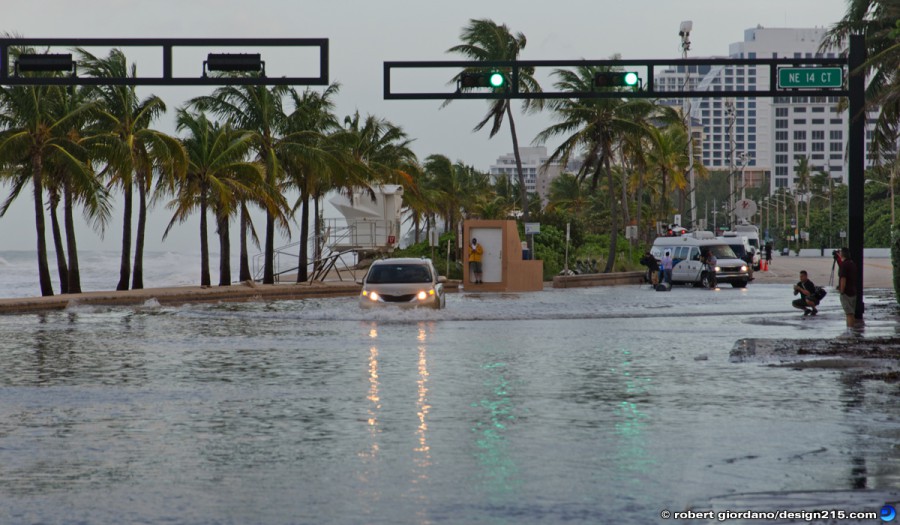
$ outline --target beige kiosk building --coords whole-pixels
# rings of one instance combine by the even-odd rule
[[[463,237],[465,269],[463,276],[463,285],[467,291],[505,292],[510,291],[539,291],[543,289],[543,263],[538,260],[523,260],[522,244],[515,221],[509,220],[465,220],[463,226]],[[474,236],[481,245],[484,252],[482,257],[483,275],[481,284],[476,284],[468,267],[470,241]]]

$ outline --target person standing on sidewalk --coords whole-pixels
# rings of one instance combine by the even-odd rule
[[[857,269],[855,264],[847,247],[841,247],[839,267],[839,283],[840,299],[842,307],[846,315],[846,327],[853,328],[856,323],[856,315],[857,293],[856,281]]]

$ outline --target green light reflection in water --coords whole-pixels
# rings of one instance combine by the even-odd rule
[[[614,430],[617,441],[617,447],[614,459],[624,482],[639,484],[645,475],[649,473],[658,462],[647,450],[645,431],[651,416],[641,410],[640,399],[648,395],[647,387],[652,378],[633,375],[633,364],[631,351],[621,349],[622,360],[620,366],[611,370],[617,391],[621,392],[620,398],[613,408],[615,422]]]
[[[486,375],[484,381],[485,397],[470,406],[480,411],[472,430],[475,434],[476,458],[482,469],[482,481],[490,492],[497,494],[513,492],[520,486],[517,476],[517,465],[510,455],[506,433],[516,418],[509,394],[510,383],[504,375],[507,365],[501,362],[484,364],[481,368]]]

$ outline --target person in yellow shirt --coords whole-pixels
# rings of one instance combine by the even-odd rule
[[[482,284],[482,265],[483,247],[478,243],[476,238],[472,238],[471,241],[469,256],[468,258],[470,270],[472,271],[474,278],[474,283],[478,284]]]

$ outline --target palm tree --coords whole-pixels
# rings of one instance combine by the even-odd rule
[[[227,86],[216,89],[212,95],[197,97],[190,101],[191,105],[201,111],[208,111],[228,122],[236,128],[251,133],[253,149],[265,169],[265,183],[272,205],[266,207],[266,225],[264,253],[263,284],[274,284],[274,243],[276,220],[281,229],[289,234],[289,230],[285,214],[287,206],[283,196],[278,191],[278,185],[281,179],[282,172],[277,153],[283,121],[286,117],[283,108],[283,98],[289,94],[289,87],[285,86]],[[242,226],[242,267],[246,256],[244,230]]]
[[[896,73],[900,67],[900,28],[897,21],[900,20],[900,4],[895,0],[848,0],[845,16],[830,28],[822,45],[823,51],[830,48],[842,48],[849,40],[851,34],[865,34],[868,59],[864,67],[867,81],[866,94],[867,105],[872,108],[881,108],[872,140],[874,154],[882,156],[886,153],[893,155],[896,150],[896,138],[900,132],[900,78]]]
[[[471,19],[467,27],[463,28],[460,38],[463,43],[450,48],[447,52],[460,54],[471,60],[479,62],[496,61],[516,61],[527,42],[525,35],[521,32],[514,35],[506,25],[499,25],[488,19]],[[529,218],[528,201],[515,124],[509,98],[503,98],[490,101],[490,109],[482,121],[473,130],[480,131],[488,122],[492,122],[490,137],[496,135],[502,127],[504,116],[508,118],[517,170],[520,193],[519,197],[523,212],[523,219],[527,222]],[[518,91],[525,93],[536,93],[541,91],[539,83],[534,79],[534,68],[518,68]],[[543,109],[543,99],[524,99],[522,106],[524,112]],[[452,80],[459,81],[463,71]],[[506,72],[507,79],[511,77],[511,70]]]
[[[565,136],[563,142],[551,155],[547,163],[557,162],[567,166],[570,159],[580,152],[584,151],[584,162],[576,175],[580,181],[590,176],[592,190],[596,190],[601,174],[606,173],[608,190],[608,205],[610,212],[610,241],[609,254],[604,272],[611,272],[614,266],[618,236],[616,194],[612,166],[617,147],[624,136],[629,133],[639,133],[646,128],[643,123],[634,121],[635,115],[649,115],[651,104],[642,100],[625,100],[609,98],[584,99],[579,97],[553,100],[551,106],[559,123],[552,125],[537,135],[534,143],[543,143],[556,136]],[[578,66],[575,71],[557,70],[553,73],[560,79],[554,84],[559,90],[584,93],[591,91],[595,74],[603,69],[597,66]]]
[[[43,198],[46,173],[45,162],[64,165],[73,172],[86,177],[90,176],[90,168],[74,153],[79,146],[58,130],[64,129],[88,107],[82,106],[64,114],[54,113],[54,108],[58,109],[60,86],[0,86],[0,165],[12,168],[13,190],[0,209],[0,215],[4,214],[23,188],[30,182],[32,187],[37,238],[38,272],[42,296],[54,295],[47,260]]]
[[[812,174],[809,163],[809,157],[800,157],[796,159],[796,165],[794,169],[796,176],[795,183],[799,193],[806,194],[810,192],[812,180]],[[809,230],[809,218],[810,214],[811,194],[806,207],[806,223],[807,233]]]
[[[97,112],[97,128],[94,134],[85,141],[89,148],[94,149],[107,164],[111,178],[110,185],[121,187],[124,193],[123,239],[119,281],[116,290],[127,290],[130,272],[129,257],[131,238],[131,225],[133,206],[133,186],[138,189],[138,222],[136,232],[132,289],[143,289],[143,256],[149,195],[152,189],[154,170],[169,181],[184,175],[186,167],[186,155],[178,139],[149,127],[167,109],[162,99],[155,95],[139,100],[135,85],[107,85],[98,87],[96,94],[100,108]],[[82,70],[93,76],[101,78],[125,78],[137,76],[135,64],[128,66],[124,52],[114,48],[105,59],[98,57],[83,49],[78,49]]]
[[[340,89],[339,84],[331,84],[321,94],[308,89],[301,94],[291,88],[290,95],[295,109],[283,122],[283,136],[278,148],[279,158],[285,173],[285,188],[299,189],[299,196],[292,209],[293,214],[299,209],[301,218],[298,263],[297,282],[306,282],[308,278],[308,253],[310,197],[314,196],[315,213],[314,260],[318,262],[321,256],[321,228],[318,211],[318,196],[327,191],[336,174],[353,169],[348,163],[349,155],[333,136],[341,129],[333,110],[332,98]]]
[[[177,181],[176,198],[168,204],[175,212],[164,234],[164,239],[176,222],[184,222],[195,209],[200,215],[201,286],[210,286],[209,257],[207,233],[207,210],[211,208],[215,217],[220,244],[219,286],[227,286],[231,283],[230,260],[230,244],[228,236],[228,221],[237,211],[241,196],[251,196],[262,187],[262,170],[258,164],[245,161],[245,157],[251,146],[249,134],[238,132],[209,121],[206,115],[191,113],[184,109],[178,109],[177,130],[188,131],[188,136],[182,140],[188,156],[189,166],[185,177]]]
[[[60,192],[63,203],[65,238],[65,247],[58,240],[56,249],[61,275],[65,264],[66,283],[60,282],[63,293],[81,293],[80,274],[74,216],[75,203],[83,205],[85,217],[90,220],[94,228],[102,234],[111,216],[111,207],[109,193],[93,170],[70,169],[66,163],[52,162],[50,170],[52,189],[57,195],[51,198],[51,212],[54,212],[53,199],[58,200]],[[71,143],[81,145],[92,121],[95,107],[92,88],[84,87],[78,88],[58,89],[58,104],[54,105],[54,114],[59,118],[78,110],[77,118],[69,119],[67,126],[57,128],[57,132],[65,136]],[[89,158],[89,150],[80,147],[73,152],[78,153],[78,159],[92,167],[92,163]],[[54,231],[54,239],[60,236]],[[60,256],[66,254],[68,259]]]

